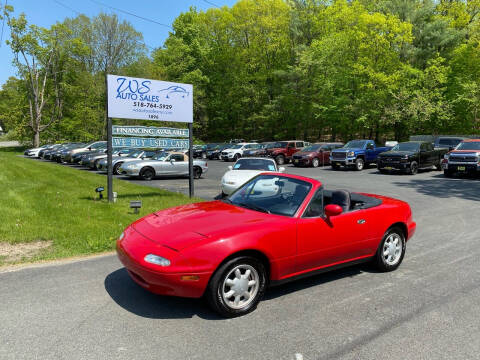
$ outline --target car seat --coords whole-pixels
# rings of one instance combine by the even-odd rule
[[[337,190],[332,192],[331,203],[331,204],[335,204],[340,206],[342,208],[343,212],[346,212],[350,210],[351,204],[351,197],[350,192],[349,192],[345,190]]]

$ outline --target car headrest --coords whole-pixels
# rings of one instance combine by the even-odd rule
[[[344,213],[350,210],[351,204],[351,197],[350,192],[349,192],[345,190],[337,190],[332,192],[332,196],[331,203],[334,204],[338,205],[343,208],[342,209]]]

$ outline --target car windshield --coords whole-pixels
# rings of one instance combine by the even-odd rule
[[[206,147],[206,149],[210,150],[214,149],[219,145],[217,144],[207,144]]]
[[[233,170],[257,170],[272,171],[276,171],[275,162],[269,159],[252,159],[244,158],[246,159],[241,159],[236,162],[233,167]]]
[[[106,144],[104,143],[94,143],[89,145],[86,147],[91,147],[93,149],[105,148],[106,146]]]
[[[124,155],[130,154],[136,151],[135,149],[122,149],[117,153]]]
[[[473,141],[469,142],[461,142],[456,149],[457,150],[474,150],[479,151],[480,149],[480,141]]]
[[[242,148],[243,145],[235,145],[228,148],[232,149],[238,149]]]
[[[294,216],[298,209],[305,199],[311,189],[312,185],[306,181],[282,176],[270,175],[261,175],[252,179],[242,186],[229,197],[225,201],[234,205],[257,211],[291,217]]]
[[[392,148],[392,151],[417,151],[420,147],[420,143],[410,142],[406,142],[404,143],[400,143],[396,145]]]
[[[346,148],[358,148],[360,149],[364,147],[366,142],[367,141],[359,140],[352,140],[354,141],[350,141],[343,147]]]
[[[129,157],[133,157],[136,158],[140,156],[142,156],[140,155],[144,152],[142,150],[139,150],[135,151],[130,154],[129,153]]]
[[[289,142],[276,142],[273,146],[273,148],[283,148],[287,147],[288,143]]]
[[[437,144],[439,146],[453,147],[458,145],[458,144],[463,141],[461,139],[449,138],[440,138]]]
[[[277,143],[269,143],[267,144],[266,144],[265,148],[268,149],[274,148],[276,144]]]
[[[159,153],[158,153],[151,158],[154,160],[163,161],[171,154],[168,152],[161,152]]]
[[[322,145],[315,144],[304,148],[302,151],[306,151],[307,152],[312,151],[310,152],[317,151],[321,148],[322,148]]]

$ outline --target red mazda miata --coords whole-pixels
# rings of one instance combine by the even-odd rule
[[[319,181],[309,178],[285,174],[269,173],[256,176],[224,200],[205,202],[181,206],[157,212],[138,220],[126,229],[117,242],[117,254],[134,281],[152,293],[185,297],[206,297],[213,309],[227,317],[239,316],[254,310],[268,286],[348,265],[365,261],[373,261],[381,271],[391,271],[399,266],[405,254],[406,241],[412,237],[416,227],[408,203],[396,199],[375,195],[325,190]]]

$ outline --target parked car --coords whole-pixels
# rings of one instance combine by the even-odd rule
[[[61,146],[63,145],[61,144],[54,144],[52,145],[47,147],[39,151],[39,157],[43,159],[45,159],[45,157],[48,153],[48,157],[50,157],[51,152],[55,151],[55,150]]]
[[[132,162],[139,160],[151,159],[153,156],[162,151],[154,150],[148,150],[136,149],[136,151],[130,153],[126,156],[112,156],[112,169],[114,175],[121,175],[120,168],[124,163]],[[106,172],[108,170],[107,157],[99,161],[97,166],[98,170]]]
[[[223,176],[221,181],[222,195],[223,196],[232,194],[235,190],[255,176],[265,172],[285,172],[285,167],[277,167],[275,160],[268,158],[241,158],[232,166],[228,166],[228,171]]]
[[[82,147],[86,144],[82,143],[71,143],[69,144],[65,144],[58,148],[51,154],[50,159],[59,163],[63,162],[62,157],[68,152],[74,149]]]
[[[292,157],[292,162],[294,166],[310,166],[314,167],[323,166],[330,164],[330,154],[332,150],[343,147],[345,144],[337,142],[335,143],[316,143],[306,147],[302,150],[295,153]]]
[[[389,151],[384,152],[378,155],[377,166],[381,173],[386,173],[392,170],[399,170],[407,173],[413,175],[417,173],[419,169],[425,169],[434,167],[438,170],[441,170],[441,163],[444,156],[449,150],[443,149],[439,149],[435,150],[433,146],[430,142],[420,141],[401,142],[395,146]]]
[[[193,157],[196,158],[207,159],[208,155],[208,153],[215,149],[216,148],[218,144],[216,143],[211,143],[204,145],[200,145],[196,147],[194,147],[193,152]]]
[[[48,148],[49,147],[53,145],[51,144],[47,144],[40,147],[34,148],[32,148],[25,150],[24,155],[27,156],[37,158],[39,157],[40,150],[41,151]]]
[[[434,146],[435,149],[443,149],[452,150],[461,142],[467,138],[461,137],[454,137],[440,136],[435,139]]]
[[[103,151],[87,153],[84,160],[83,158],[81,162],[82,165],[97,171],[100,160],[107,158],[107,151],[106,149]],[[112,151],[113,156],[125,157],[134,152],[138,149],[129,148],[125,149],[121,148],[117,148]]]
[[[189,165],[188,156],[180,152],[162,152],[154,156],[148,160],[128,162],[123,164],[118,171],[130,177],[139,177],[144,180],[151,180],[156,177],[175,176],[189,176]],[[202,160],[193,160],[193,175],[195,179],[199,179],[203,175],[207,173],[208,169],[208,165],[206,161]]]
[[[196,298],[204,297],[213,309],[225,317],[241,316],[254,310],[270,285],[276,285],[308,275],[318,274],[318,270],[324,271],[361,262],[373,262],[380,271],[392,271],[399,267],[405,255],[406,243],[414,235],[416,226],[408,203],[391,198],[375,195],[325,190],[322,183],[314,179],[288,174],[262,174],[247,182],[232,195],[222,201],[199,202],[159,211],[138,220],[126,228],[117,241],[116,247],[118,256],[134,282],[150,292],[165,295]]]
[[[467,139],[469,140],[464,140],[453,150],[444,156],[444,160],[441,162],[445,177],[452,177],[455,173],[464,174],[468,173],[473,174],[480,174],[480,139]]]
[[[73,155],[82,152],[96,151],[107,147],[107,142],[105,141],[95,141],[87,144],[83,147],[78,148],[71,150],[65,154],[64,158],[62,160],[66,162],[73,163]]]
[[[209,150],[207,150],[207,158],[211,160],[218,159],[222,158],[221,157],[221,152],[226,149],[232,146],[231,144],[221,143],[222,144],[217,144],[213,149]]]
[[[255,143],[237,143],[239,144],[235,144],[228,148],[224,149],[221,153],[221,159],[225,161],[236,161],[241,157],[243,156],[243,152],[250,149],[254,148],[259,144]]]
[[[267,155],[267,150],[268,148],[272,148],[275,143],[276,142],[263,142],[265,143],[260,143],[255,146],[255,147],[248,150],[244,150],[243,157],[266,157]]]
[[[301,140],[291,140],[287,141],[280,141],[275,143],[272,148],[267,149],[267,156],[274,158],[278,165],[282,165],[291,161],[293,154],[297,152],[302,150],[305,146],[305,142]]]
[[[390,150],[391,147],[378,147],[373,140],[351,140],[343,148],[336,149],[331,152],[330,160],[332,169],[336,170],[340,168],[340,166],[351,167],[358,171],[363,170],[365,166],[376,163],[378,155],[383,152]]]

